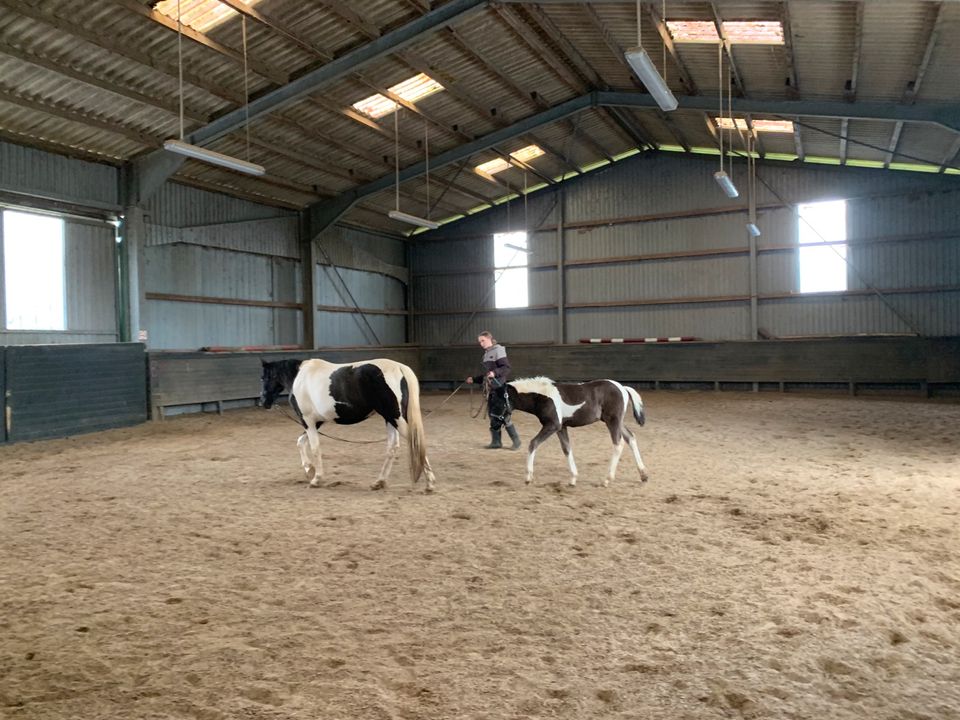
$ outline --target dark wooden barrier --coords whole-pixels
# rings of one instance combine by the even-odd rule
[[[855,337],[822,339],[710,343],[706,342],[612,345],[509,345],[508,350],[515,377],[546,375],[557,380],[572,381],[606,377],[657,388],[702,387],[720,389],[773,390],[828,390],[855,393],[862,392],[960,395],[960,338]],[[321,357],[339,363],[385,356],[412,366],[425,387],[450,388],[480,370],[481,349],[472,346],[424,347],[401,346],[265,353],[150,352],[151,409],[153,418],[162,418],[166,407],[201,404],[221,404],[234,400],[253,400],[260,395],[260,359]]]
[[[856,337],[827,339],[713,343],[701,342],[642,344],[539,346],[507,346],[514,377],[545,375],[562,382],[607,377],[631,383],[645,383],[655,387],[680,387],[692,385],[785,389],[841,386],[854,394],[860,386],[899,388],[907,386],[923,394],[960,385],[960,338]],[[468,374],[479,372],[480,349],[427,347],[420,352],[423,382],[459,382]]]
[[[9,442],[66,436],[137,424],[147,419],[146,357],[143,345],[136,343],[24,346],[7,346],[3,353],[4,398],[5,440]]]
[[[166,408],[180,405],[215,404],[220,411],[225,401],[257,399],[260,394],[260,359],[275,360],[286,358],[310,358],[321,357],[332,362],[348,362],[383,357],[403,362],[411,367],[419,374],[419,350],[411,347],[382,347],[378,348],[356,348],[323,350],[250,353],[152,352],[149,357],[151,400],[151,416],[155,419],[163,419]]]

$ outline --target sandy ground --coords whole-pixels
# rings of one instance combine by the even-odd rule
[[[910,720],[960,718],[960,404],[772,394],[646,392],[648,424],[636,429],[652,479],[642,486],[627,452],[609,489],[600,486],[611,448],[601,425],[571,432],[581,480],[572,491],[556,438],[540,448],[534,484],[523,486],[524,453],[483,450],[485,423],[469,418],[468,398],[460,394],[425,421],[439,492],[411,489],[405,463],[397,465],[387,491],[368,491],[382,460],[382,448],[323,440],[328,485],[310,490],[303,480],[295,445],[298,429],[279,413],[253,409],[167,421],[69,439],[0,447],[0,718],[356,719],[423,718],[858,718]],[[359,441],[383,436],[379,421],[329,431]],[[538,427],[533,417],[516,416],[525,441]],[[437,407],[442,396],[427,396],[425,408]]]

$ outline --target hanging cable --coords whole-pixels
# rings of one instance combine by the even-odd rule
[[[395,204],[395,208],[398,212],[400,209],[400,193],[399,186],[400,182],[399,175],[399,135],[398,120],[400,109],[398,104],[394,110],[395,122]]]
[[[177,0],[177,22],[178,42],[177,46],[178,56],[178,73],[179,95],[179,132],[181,142],[184,138],[184,108],[183,85],[183,70],[182,45],[181,0]]]
[[[243,55],[244,91],[245,136],[246,140],[246,158],[249,163],[250,160],[250,144],[249,111],[249,77],[248,68],[247,43],[246,16],[241,14],[242,45]]]
[[[430,187],[429,164],[429,124],[424,117],[424,130],[425,134],[424,138],[425,160],[425,174],[426,196],[426,217],[429,221],[431,212],[430,199]]]
[[[667,46],[665,40],[663,43],[663,74],[664,84],[667,84]],[[661,19],[664,24],[666,23],[666,0],[663,0],[662,7],[662,12]]]
[[[642,15],[641,0],[636,0],[637,24],[637,32],[638,38],[637,43],[638,47],[643,48],[642,37]]]
[[[737,128],[737,124],[734,119],[732,113],[732,67],[728,67],[727,74],[728,104],[728,116],[731,124],[730,137],[728,142],[728,146],[732,151],[733,141],[733,130]],[[731,182],[733,182],[733,164],[732,157],[728,163],[728,172]],[[723,44],[721,41],[720,45],[722,48]]]
[[[719,113],[717,121],[720,149],[720,172],[724,172],[724,157],[723,134],[723,126],[721,121],[723,117],[723,99],[722,95],[723,85],[723,63],[722,44],[718,42],[718,76],[719,98]]]

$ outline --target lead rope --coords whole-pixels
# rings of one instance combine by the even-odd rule
[[[381,443],[385,441],[386,437],[380,439],[361,441],[342,438],[330,435],[320,430],[317,430],[318,434],[333,440],[354,444],[366,444]],[[439,405],[422,416],[424,420],[442,407],[462,388],[465,383],[460,383]],[[302,421],[289,412],[286,406],[276,405],[284,416],[296,423],[302,428],[303,426]],[[486,386],[485,384],[484,395],[484,399],[486,399]],[[471,391],[471,412],[472,410],[472,389]],[[401,437],[405,437],[401,432]],[[477,414],[472,416],[476,418]]]

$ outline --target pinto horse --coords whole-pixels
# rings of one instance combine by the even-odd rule
[[[642,400],[635,390],[612,380],[597,380],[580,383],[557,383],[545,376],[512,381],[507,384],[508,395],[514,409],[532,414],[540,421],[542,428],[529,444],[526,480],[527,485],[533,480],[534,460],[537,448],[553,434],[557,434],[568,463],[571,475],[569,485],[574,486],[578,477],[567,429],[571,427],[580,427],[602,420],[606,425],[614,445],[608,473],[603,483],[605,488],[614,477],[625,441],[629,443],[639,471],[641,481],[646,483],[648,476],[634,435],[624,424],[627,411],[631,410],[637,423],[644,426],[645,416]]]
[[[426,445],[420,406],[418,378],[408,366],[388,359],[380,359],[344,364],[335,364],[319,359],[304,360],[262,361],[262,384],[261,405],[270,409],[283,391],[290,393],[290,401],[306,431],[298,441],[302,465],[312,487],[317,487],[324,476],[318,431],[323,423],[356,424],[377,413],[385,420],[387,433],[386,458],[372,489],[385,488],[393,464],[400,453],[400,436],[406,435],[412,480],[415,484],[422,474],[426,476],[426,492],[433,492],[435,477],[426,454]]]

